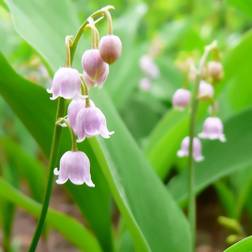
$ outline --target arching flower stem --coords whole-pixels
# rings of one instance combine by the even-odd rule
[[[57,107],[55,123],[51,145],[51,148],[49,162],[49,171],[47,184],[44,201],[43,202],[42,208],[36,229],[32,239],[32,241],[28,251],[31,252],[35,252],[38,242],[43,231],[44,226],[46,217],[48,210],[49,204],[53,186],[53,182],[54,168],[56,164],[58,157],[59,144],[62,128],[58,123],[58,119],[64,117],[65,107],[65,101],[61,96],[58,100]],[[84,30],[88,25],[88,18],[80,27],[74,37],[68,35],[65,40],[66,48],[66,64],[65,62],[66,67],[71,67],[75,52],[80,38]],[[89,18],[93,18],[95,23],[99,22],[104,16],[104,10],[110,10],[115,8],[109,5],[91,14]],[[73,144],[72,148],[74,149],[78,147]],[[74,138],[71,143],[76,142]],[[71,135],[75,137],[72,133],[71,131]]]
[[[194,190],[195,184],[195,169],[193,161],[193,140],[195,136],[195,130],[198,108],[198,97],[199,87],[203,72],[203,69],[206,63],[209,53],[217,47],[217,42],[215,41],[210,44],[211,45],[206,46],[203,54],[200,60],[194,87],[192,94],[191,107],[190,119],[189,128],[189,139],[190,137],[189,145],[188,168],[189,172],[188,183],[188,196],[189,200],[188,211],[188,217],[190,225],[191,232],[192,238],[192,252],[196,251],[195,250],[196,232],[196,207],[195,188]]]

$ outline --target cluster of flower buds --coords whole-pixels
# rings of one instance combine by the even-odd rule
[[[201,73],[197,73],[196,67],[192,65],[192,61],[190,59],[190,67],[187,67],[187,71],[186,75],[188,79],[188,83],[183,87],[177,90],[174,94],[172,100],[173,107],[178,110],[182,111],[189,106],[192,102],[192,96],[191,91],[189,88],[189,82],[196,79],[197,74],[200,76],[198,90],[196,97],[196,99],[210,103],[210,116],[206,118],[203,124],[203,128],[202,132],[198,134],[198,137],[194,137],[192,143],[192,147],[193,157],[195,161],[201,161],[205,158],[202,155],[202,148],[200,139],[218,140],[222,142],[226,141],[224,133],[223,123],[222,123],[221,119],[216,116],[216,104],[214,96],[214,92],[215,84],[222,79],[223,75],[223,69],[222,64],[218,61],[211,61],[203,67]],[[176,153],[180,157],[184,157],[189,155],[189,136],[186,136],[182,141],[180,150]]]
[[[152,84],[152,80],[153,80],[157,79],[160,75],[160,71],[158,67],[155,63],[152,57],[148,55],[144,55],[140,58],[139,63],[140,69],[141,69],[144,75],[144,77],[140,80],[139,84],[139,88],[144,91],[149,91],[151,88]]]
[[[48,92],[52,94],[51,100],[54,100],[60,97],[71,100],[65,117],[58,120],[58,124],[70,128],[73,138],[73,147],[71,151],[67,151],[60,159],[60,167],[54,169],[54,174],[58,176],[56,183],[61,184],[65,183],[68,179],[74,184],[79,185],[86,183],[87,186],[94,187],[90,173],[90,163],[87,155],[83,152],[77,150],[76,142],[81,142],[90,137],[101,136],[108,139],[114,132],[108,130],[105,116],[101,110],[89,99],[88,89],[95,86],[102,87],[109,74],[109,65],[115,62],[121,56],[122,44],[120,38],[112,34],[111,24],[112,20],[110,15],[107,11],[109,26],[109,34],[99,39],[99,33],[92,19],[88,19],[88,24],[92,31],[92,49],[87,50],[83,53],[82,60],[83,73],[80,73],[75,69],[69,66],[59,68],[54,75],[51,87]]]

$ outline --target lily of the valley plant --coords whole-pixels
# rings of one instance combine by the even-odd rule
[[[195,180],[195,171],[193,161],[199,162],[204,160],[204,156],[202,154],[202,145],[200,139],[211,140],[218,140],[222,142],[226,141],[224,133],[223,123],[219,117],[217,117],[217,107],[218,109],[215,93],[215,88],[218,83],[223,77],[223,67],[220,61],[219,51],[216,41],[205,47],[205,50],[200,60],[198,69],[191,60],[187,62],[187,67],[183,67],[186,74],[186,81],[183,87],[179,89],[174,93],[172,101],[175,109],[182,111],[189,106],[190,116],[189,135],[183,138],[180,149],[177,152],[178,157],[188,157],[188,165],[189,171],[188,182],[189,204],[188,217],[190,222],[193,245],[192,251],[194,251],[195,241],[196,219],[196,213],[195,192],[194,188]],[[209,104],[209,115],[203,123],[202,132],[196,134],[195,129],[199,102],[205,102]],[[192,90],[191,92],[189,83],[193,82]],[[208,57],[212,56],[212,60],[208,61]]]
[[[50,156],[50,170],[45,198],[39,221],[29,251],[35,251],[38,242],[43,228],[48,208],[53,182],[53,174],[57,175],[56,184],[63,184],[68,180],[77,185],[85,184],[90,187],[94,187],[96,183],[92,181],[90,170],[90,162],[88,156],[83,152],[78,150],[77,143],[84,141],[88,138],[96,136],[100,136],[104,138],[109,138],[114,132],[108,130],[105,116],[101,109],[96,106],[89,96],[89,89],[97,87],[102,88],[109,74],[109,65],[115,62],[121,55],[122,46],[120,38],[113,34],[112,21],[110,10],[114,9],[113,6],[106,6],[92,14],[80,27],[75,36],[66,36],[65,42],[66,48],[66,60],[65,65],[59,68],[54,75],[51,87],[47,90],[51,95],[51,100],[58,100],[58,106]],[[81,73],[72,67],[72,63],[77,45],[83,32],[88,29],[91,29],[91,49],[86,50],[83,54],[81,63],[83,71]],[[72,142],[72,148],[63,154],[57,166],[56,159],[61,127],[67,127],[70,131]],[[96,27],[96,23],[102,20],[105,17],[108,23],[108,33],[100,39],[99,31]],[[69,103],[66,116],[64,112],[65,99]]]

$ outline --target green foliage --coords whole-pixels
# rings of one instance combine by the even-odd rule
[[[79,248],[85,251],[100,252],[101,250],[98,242],[93,234],[89,231],[82,225],[74,219],[62,213],[52,209],[50,209],[47,218],[47,222],[53,227],[57,230],[65,237]],[[39,216],[41,205],[28,197],[24,195],[19,191],[17,190],[4,180],[0,177],[0,196],[5,199],[23,208],[35,217]]]
[[[252,237],[248,237],[238,242],[230,247],[223,252],[251,252],[252,250]]]
[[[252,138],[252,83],[251,70],[252,46],[251,20],[252,6],[250,1],[235,0],[217,1],[210,0],[194,1],[177,0],[168,2],[164,0],[150,1],[137,1],[111,0],[117,10],[112,12],[114,33],[123,40],[123,56],[114,64],[110,66],[110,73],[103,90],[91,89],[91,98],[106,116],[109,129],[116,131],[111,139],[90,138],[78,146],[90,157],[92,179],[96,185],[94,189],[69,183],[65,185],[70,199],[80,210],[83,221],[74,219],[60,212],[50,209],[47,219],[48,226],[56,230],[66,239],[82,251],[119,251],[188,252],[192,242],[188,222],[179,206],[187,203],[188,181],[187,160],[178,160],[176,153],[184,136],[188,134],[189,111],[179,112],[170,108],[173,92],[184,84],[185,77],[175,66],[175,61],[193,57],[197,63],[204,46],[217,38],[221,51],[225,70],[224,79],[217,88],[217,98],[220,105],[218,116],[225,120],[225,131],[227,143],[204,141],[203,150],[205,161],[196,165],[196,194],[213,185],[218,197],[217,204],[222,207],[221,212],[241,228],[241,235],[230,236],[226,239],[233,242],[244,237],[243,226],[243,211],[247,210],[250,220],[252,215],[252,204],[250,198],[252,190],[251,154]],[[96,1],[74,0],[29,0],[0,0],[0,94],[4,98],[0,102],[1,119],[0,142],[0,164],[1,168],[0,189],[1,226],[7,250],[12,248],[11,233],[16,205],[20,207],[36,218],[39,216],[44,189],[46,184],[47,160],[49,155],[56,110],[56,102],[50,101],[45,89],[49,84],[49,78],[42,77],[45,66],[51,76],[65,61],[64,36],[74,34],[80,23],[92,12],[108,3],[103,0]],[[139,58],[145,54],[152,55],[160,70],[160,77],[152,81],[151,91],[144,92],[138,86],[140,79],[147,76],[139,68]],[[73,65],[81,71],[80,57],[83,50],[90,47],[90,34],[86,31],[78,47]],[[243,252],[252,251],[251,236],[229,247],[226,252]],[[62,153],[70,148],[70,138],[66,130],[62,129],[58,159]],[[202,127],[202,120],[207,116],[207,107],[202,105],[197,120],[197,133]],[[103,21],[97,25],[103,36],[106,32],[107,23]],[[28,197],[22,193],[23,184],[28,186]],[[26,127],[20,126],[20,121]],[[168,184],[165,188],[163,181]]]
[[[118,206],[121,212],[124,217],[133,237],[135,244],[137,250],[142,251],[154,250],[159,251],[167,250],[182,251],[190,247],[190,236],[187,222],[181,212],[151,169],[122,122],[105,92],[100,91],[92,97],[95,102],[102,107],[109,121],[109,127],[113,128],[118,133],[110,140],[105,142],[101,141],[103,153],[101,151],[98,143],[93,139],[89,141],[91,145],[100,167],[93,172],[99,173],[99,168],[103,171]],[[37,9],[35,5],[20,5],[17,0],[13,9],[13,2],[8,2],[11,8],[12,15],[17,18],[16,25],[18,30],[43,56],[54,69],[64,61],[64,55],[61,50],[58,39],[53,39],[61,37],[64,42],[64,36],[69,33],[64,27],[63,22],[67,22],[67,28],[72,22],[68,15],[61,13],[64,17],[61,21],[61,25],[62,29],[55,29],[54,32],[59,34],[47,38],[47,43],[42,44],[40,40],[44,30],[48,30],[52,29],[49,24],[45,20],[41,23],[43,14],[48,17],[49,13],[45,13],[46,7]],[[29,30],[18,27],[30,20],[40,32],[40,35],[34,36]],[[22,86],[19,82],[20,87],[26,90],[26,103],[29,103],[29,98],[27,89],[33,97],[32,91],[27,85],[31,86],[30,83],[22,81]],[[40,138],[48,135],[49,125],[40,131]],[[39,106],[34,105],[32,114],[41,114]],[[10,104],[17,111],[21,104],[17,97],[16,104]],[[41,94],[35,96],[40,105],[39,98],[45,96],[45,91],[40,90]],[[163,241],[161,244],[153,235],[153,231],[160,236]],[[38,121],[32,121],[33,126],[30,130],[35,132]],[[44,118],[50,125],[53,120],[47,117],[47,113],[44,113]],[[48,44],[53,48],[53,52],[47,50]],[[48,100],[43,102],[43,105],[48,104],[53,103]],[[10,86],[5,85],[4,88],[9,90]],[[11,97],[4,97],[8,102]],[[181,238],[184,242],[182,243],[178,242]],[[54,13],[51,18],[55,17],[57,13]],[[21,119],[26,123],[23,116]],[[49,58],[54,58],[53,62]],[[74,23],[72,26],[74,32]],[[173,224],[176,219],[176,225]],[[119,145],[123,147],[118,148]]]
[[[199,192],[207,186],[216,181],[222,177],[241,169],[245,168],[252,163],[251,149],[247,147],[252,145],[252,133],[251,129],[252,121],[252,110],[249,109],[229,119],[225,124],[225,133],[228,140],[228,143],[210,142],[206,142],[203,147],[205,159],[202,163],[197,164],[196,169],[196,192]],[[186,187],[187,175],[187,170],[181,174],[177,176],[169,183],[168,187],[178,202],[184,202],[187,198],[187,191]],[[222,158],[223,155],[229,158]]]

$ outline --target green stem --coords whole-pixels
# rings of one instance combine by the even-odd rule
[[[55,167],[57,161],[58,147],[60,139],[61,131],[61,126],[60,126],[55,123],[52,141],[51,148],[49,166],[49,172],[47,185],[46,192],[41,212],[37,226],[36,230],[33,237],[32,242],[29,249],[29,252],[33,252],[35,251],[40,237],[43,230],[44,225],[48,209],[51,194],[53,185],[53,175],[54,177],[53,171]],[[64,100],[63,98],[59,98],[57,107],[56,118],[56,122],[59,117],[63,117],[64,115]]]
[[[104,16],[105,14],[104,12],[107,10],[113,10],[114,8],[113,6],[109,5],[97,11],[90,15],[87,19],[79,28],[75,36],[74,37],[73,41],[71,45],[71,59],[73,60],[74,55],[79,41],[84,30],[88,25],[88,20],[89,18],[93,18],[94,20],[94,24],[98,23]],[[96,19],[98,20],[95,20]]]
[[[189,136],[190,140],[189,145],[188,170],[189,170],[188,185],[189,202],[188,213],[188,217],[190,225],[191,232],[192,238],[192,251],[195,251],[196,235],[196,202],[194,186],[195,186],[195,169],[193,159],[193,141],[195,134],[196,121],[197,117],[198,107],[198,95],[200,82],[202,75],[203,69],[209,54],[217,45],[215,41],[214,42],[206,47],[203,55],[202,56],[200,60],[199,67],[192,96],[191,111],[189,127]]]

